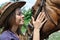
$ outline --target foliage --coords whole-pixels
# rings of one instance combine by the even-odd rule
[[[1,9],[1,5],[0,7]]]
[[[24,20],[24,24],[22,28],[22,33],[25,33],[27,29],[27,26],[31,19],[32,14],[32,10],[31,9],[27,10],[22,9],[24,10],[22,11],[25,17]]]

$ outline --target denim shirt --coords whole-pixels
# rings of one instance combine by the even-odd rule
[[[6,31],[4,31],[0,36],[0,40],[19,40],[19,38],[12,32],[8,30]]]

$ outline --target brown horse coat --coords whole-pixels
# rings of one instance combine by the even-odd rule
[[[47,13],[51,16],[50,17],[54,22],[56,25],[60,24],[60,0],[46,0],[46,4],[45,2],[46,6]],[[41,38],[43,38],[43,39],[47,37],[52,33],[60,29],[60,26],[58,27],[53,24],[49,19],[49,17],[46,23],[45,23],[41,30]],[[35,13],[38,8],[40,3],[41,3],[41,0],[37,0],[35,5],[32,7],[33,13],[34,15],[32,16],[35,16]],[[44,12],[44,11],[43,10],[43,12]],[[47,18],[47,17],[46,16],[46,18]]]

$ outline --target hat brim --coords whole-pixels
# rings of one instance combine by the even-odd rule
[[[26,2],[24,1],[20,2],[17,2],[13,3],[4,10],[0,18],[0,25],[2,25],[7,16],[15,9],[18,8],[20,8],[26,4]]]

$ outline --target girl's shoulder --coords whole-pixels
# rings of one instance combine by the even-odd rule
[[[13,35],[15,34],[8,30],[6,31],[4,31],[0,36],[0,40],[19,40],[18,36],[17,38],[16,35]]]
[[[0,37],[4,37],[9,36],[9,33],[6,31],[4,31],[0,36]]]
[[[8,32],[6,31],[5,31],[1,34],[0,35],[0,40],[10,40],[10,36]]]
[[[10,37],[6,36],[4,36],[0,35],[0,40],[10,40]]]

